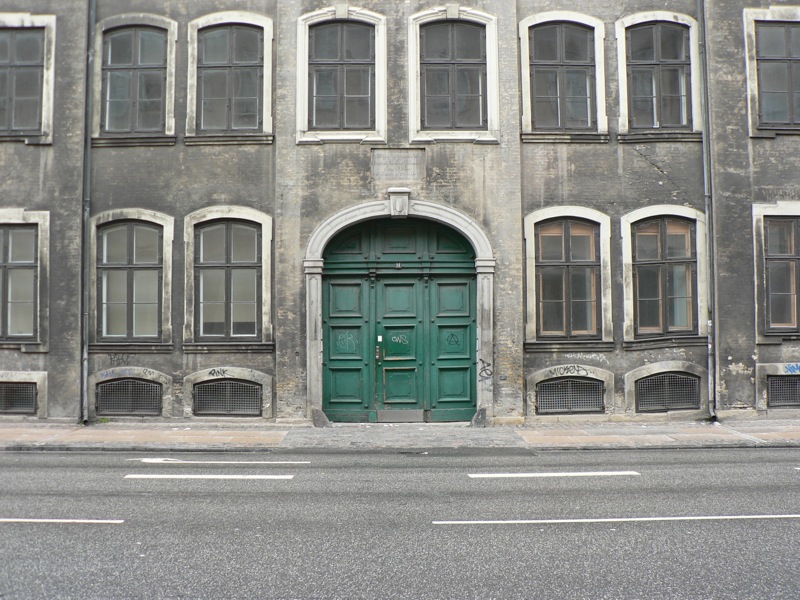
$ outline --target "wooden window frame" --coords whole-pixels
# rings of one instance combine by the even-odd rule
[[[800,103],[797,98],[800,94],[800,83],[794,79],[800,78],[800,56],[763,56],[759,54],[759,48],[758,39],[763,29],[783,29],[787,48],[790,46],[790,32],[794,30],[794,35],[800,37],[800,22],[784,21],[756,21],[755,26],[755,50],[757,77],[758,99],[758,127],[765,129],[795,129],[800,130],[800,109],[795,113],[795,104]],[[762,67],[768,64],[786,64],[786,92],[789,117],[787,121],[766,121],[763,116],[764,100],[764,92],[761,80]]]

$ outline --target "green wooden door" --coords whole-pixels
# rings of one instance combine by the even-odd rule
[[[334,421],[378,421],[401,422],[470,420],[476,411],[476,375],[475,364],[476,334],[474,256],[465,240],[447,228],[424,222],[413,225],[378,222],[384,227],[362,226],[339,236],[327,252],[323,290],[323,411]]]

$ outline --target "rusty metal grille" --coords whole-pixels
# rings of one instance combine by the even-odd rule
[[[768,407],[800,407],[800,376],[767,376],[767,403]]]
[[[664,373],[636,380],[636,400],[637,412],[663,412],[671,410],[690,409],[700,409],[700,382],[699,377],[678,373]]]
[[[262,412],[262,387],[258,384],[232,379],[225,379],[201,383],[193,386],[194,415],[225,415],[260,416]]]
[[[593,413],[604,411],[604,385],[602,381],[582,378],[559,378],[541,382],[536,385],[536,410],[538,414]]]
[[[162,410],[162,384],[137,379],[127,378],[97,384],[96,392],[96,406],[97,414],[102,416],[115,415],[126,415],[139,416],[143,415],[156,416],[160,415]]]
[[[36,405],[37,387],[35,383],[0,383],[0,413],[5,414],[36,414]]]

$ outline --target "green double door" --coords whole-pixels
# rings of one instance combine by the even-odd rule
[[[324,278],[323,293],[323,410],[332,421],[410,422],[470,420],[476,411],[476,366],[475,275],[456,272],[452,261],[445,265],[430,260],[416,259],[413,263],[381,261],[360,276],[332,273]],[[368,233],[366,245],[382,248],[386,231]],[[439,248],[435,240],[417,240],[419,231],[405,231],[406,235],[421,243],[426,248]],[[395,271],[419,271],[415,273],[393,273],[379,267],[385,262]]]

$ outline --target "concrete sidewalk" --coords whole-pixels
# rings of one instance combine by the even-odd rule
[[[800,448],[800,420],[743,420],[724,422],[605,423],[577,422],[528,425],[523,427],[506,426],[474,428],[465,423],[432,424],[338,424],[325,428],[315,428],[305,425],[288,426],[264,422],[170,423],[113,423],[82,425],[18,422],[0,422],[0,450],[11,451],[228,451],[241,452],[309,450],[353,451],[423,451],[471,448],[478,449],[557,450],[722,448]]]

